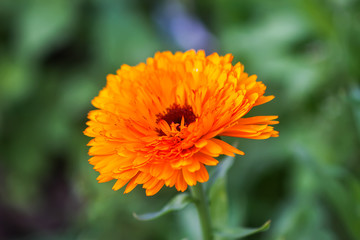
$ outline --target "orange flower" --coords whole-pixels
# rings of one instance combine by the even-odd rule
[[[107,85],[91,103],[99,110],[92,110],[88,116],[87,129],[83,132],[90,137],[95,137],[89,143],[89,155],[93,156],[89,161],[100,174],[97,179],[100,183],[116,179],[113,189],[118,190],[127,184],[125,193],[131,192],[139,183],[146,189],[146,195],[154,195],[165,185],[171,187],[175,186],[178,191],[183,191],[199,182],[205,182],[210,177],[204,165],[213,166],[219,163],[215,158],[222,154],[234,156],[234,152],[241,155],[245,153],[214,137],[219,136],[227,136],[257,139],[265,139],[278,136],[278,132],[268,125],[277,124],[276,116],[261,116],[242,118],[252,107],[271,101],[275,96],[263,96],[266,86],[261,82],[256,81],[257,75],[248,76],[242,64],[238,62],[234,67],[231,63],[233,57],[230,53],[222,57],[215,53],[205,57],[204,51],[189,51],[184,53],[158,52],[154,58],[148,58],[146,62],[133,67],[123,64],[116,75],[111,74],[107,76]]]

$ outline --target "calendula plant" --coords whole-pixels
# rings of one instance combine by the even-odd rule
[[[211,223],[217,219],[210,219],[208,195],[212,187],[218,187],[218,184],[207,184],[208,192],[201,184],[209,180],[209,174],[206,166],[218,166],[209,183],[214,183],[219,179],[224,178],[235,154],[244,155],[240,150],[222,140],[220,136],[257,139],[265,139],[279,135],[270,125],[277,124],[277,116],[267,116],[243,117],[255,106],[271,101],[275,96],[264,96],[266,86],[253,75],[249,76],[241,63],[232,64],[233,55],[220,56],[216,53],[206,56],[204,51],[190,50],[186,52],[157,52],[154,57],[134,67],[122,65],[115,75],[111,74],[107,75],[107,85],[91,103],[98,109],[90,112],[85,135],[93,138],[89,143],[89,155],[93,157],[89,161],[100,174],[97,179],[100,183],[115,180],[113,189],[118,190],[126,185],[124,193],[128,193],[141,184],[148,196],[156,194],[163,186],[174,187],[181,192],[186,191],[190,185],[190,193],[181,193],[176,196],[159,212],[140,215],[135,215],[138,219],[145,220],[152,219],[174,210],[179,210],[192,203],[197,207],[204,240],[219,237],[239,238],[269,228],[269,222],[256,229],[239,228],[231,229],[224,224],[220,227]],[[220,163],[216,158],[221,155],[230,156]]]

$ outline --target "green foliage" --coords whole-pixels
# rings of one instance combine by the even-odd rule
[[[153,220],[173,211],[177,211],[181,210],[187,206],[187,205],[193,201],[191,197],[190,197],[188,193],[182,193],[177,195],[172,199],[160,210],[156,212],[148,213],[139,215],[139,214],[134,213],[133,216],[137,219],[143,221]]]
[[[246,237],[260,232],[267,231],[270,227],[270,225],[271,221],[269,220],[260,227],[258,228],[239,228],[241,227],[235,228],[224,228],[220,230],[215,233],[216,235],[221,237],[225,237],[228,239],[238,239]]]
[[[209,193],[210,214],[212,220],[212,224],[214,228],[222,229],[229,226],[229,206],[227,188],[227,173],[233,164],[235,160],[231,157],[227,157],[221,161],[217,167],[211,175],[210,179],[207,185]]]
[[[228,172],[234,163],[234,157],[227,157],[221,161],[214,171],[207,185],[209,189],[210,213],[213,227],[215,231],[215,239],[219,240],[234,239],[238,239],[268,230],[270,226],[270,220],[258,228],[231,227],[229,219],[229,205],[227,183],[227,176]]]
[[[276,96],[275,100],[252,110],[251,115],[279,115],[280,124],[276,127],[280,132],[279,138],[262,141],[238,139],[238,147],[247,155],[236,157],[225,178],[211,179],[209,191],[214,225],[220,226],[227,222],[229,226],[259,226],[267,219],[272,219],[271,227],[268,231],[245,238],[273,240],[286,239],[356,240],[360,238],[360,85],[360,2],[355,0],[333,0],[253,1],[223,0],[172,1],[60,0],[0,0],[0,212],[0,239],[198,239],[198,224],[191,206],[150,222],[139,222],[131,216],[132,212],[149,212],[159,208],[178,192],[165,188],[153,197],[146,197],[141,188],[127,195],[111,191],[111,183],[98,184],[95,179],[97,175],[88,162],[86,143],[89,139],[83,136],[87,113],[91,108],[90,101],[105,84],[106,74],[113,73],[124,63],[132,65],[143,62],[157,51],[168,50],[184,50],[177,37],[197,37],[196,33],[174,35],[169,23],[184,22],[175,19],[180,13],[168,14],[171,9],[182,9],[187,17],[198,20],[213,39],[211,46],[204,46],[208,52],[232,53],[237,61],[244,63],[246,72],[255,75],[268,86],[267,94]],[[221,171],[224,163],[209,170]],[[235,139],[227,138],[230,143]]]

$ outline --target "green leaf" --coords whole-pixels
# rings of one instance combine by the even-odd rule
[[[224,227],[228,226],[229,216],[229,204],[227,190],[226,185],[227,187],[227,173],[229,169],[230,169],[234,162],[234,157],[226,157],[217,167],[214,173],[211,177],[211,182],[206,186],[209,188],[208,190],[210,206],[210,215],[212,220],[212,224],[215,229],[221,229]]]
[[[234,162],[234,157],[228,156],[226,158],[220,161],[220,162],[211,176],[205,186],[206,187],[206,191],[211,191],[211,189],[215,182],[225,177],[229,169],[230,169]]]
[[[75,20],[77,16],[76,11],[77,5],[76,1],[64,1],[60,0],[48,1],[35,0],[33,1],[28,1],[24,4],[19,5],[19,13],[18,22],[19,26],[16,27],[16,33],[18,34],[17,41],[19,54],[29,60],[33,59],[54,49],[60,44],[70,37]]]
[[[191,197],[188,193],[181,193],[176,196],[167,203],[160,211],[149,213],[147,213],[139,215],[133,212],[133,216],[137,219],[142,221],[146,221],[155,219],[168,213],[173,211],[177,211],[182,209],[186,207],[186,206],[194,200]]]
[[[269,219],[268,221],[258,228],[244,228],[240,227],[236,228],[226,228],[220,229],[215,231],[215,235],[222,237],[235,238],[241,238],[261,232],[268,230],[270,226],[271,221]]]
[[[229,218],[229,208],[227,191],[226,186],[226,179],[222,178],[219,178],[213,185],[211,189],[209,194],[210,204],[210,213],[214,227],[219,227],[226,226]]]

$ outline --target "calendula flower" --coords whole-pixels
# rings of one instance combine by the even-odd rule
[[[206,56],[204,51],[196,52],[192,50],[183,53],[159,52],[152,58],[148,58],[146,62],[133,67],[123,64],[116,75],[111,74],[107,75],[107,85],[91,102],[98,110],[91,111],[88,115],[87,129],[83,133],[93,138],[89,143],[90,148],[89,153],[92,157],[89,161],[100,174],[97,179],[100,183],[116,179],[113,189],[117,190],[126,185],[125,193],[131,192],[139,183],[146,189],[146,195],[154,195],[165,185],[171,187],[175,186],[178,191],[183,191],[199,182],[206,182],[209,177],[206,167],[219,164],[215,158],[223,154],[232,156],[244,153],[227,143],[215,137],[220,136],[227,136],[256,139],[265,139],[279,135],[270,125],[278,123],[275,116],[260,116],[243,118],[253,107],[271,101],[274,96],[263,96],[266,88],[262,82],[256,81],[258,76],[245,73],[242,63],[232,64],[233,55],[220,56],[216,53]]]

